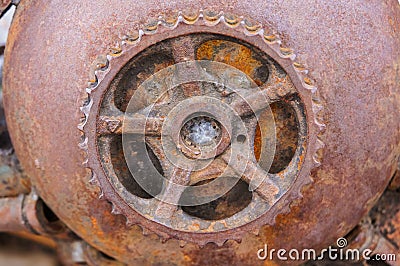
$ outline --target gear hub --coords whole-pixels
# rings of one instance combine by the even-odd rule
[[[215,143],[220,136],[220,127],[218,121],[208,117],[203,116],[193,118],[187,122],[183,127],[181,131],[181,136],[185,141],[188,145],[192,145],[196,148],[196,145],[205,146]]]

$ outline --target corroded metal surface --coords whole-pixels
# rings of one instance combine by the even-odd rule
[[[21,194],[25,194],[30,192],[30,180],[23,172],[12,145],[6,123],[4,114],[3,101],[3,95],[0,91],[0,197],[15,197]]]
[[[167,262],[171,265],[222,264],[258,265],[264,263],[256,259],[256,251],[266,243],[272,248],[321,248],[330,244],[338,237],[347,234],[375,202],[386,186],[395,169],[399,150],[399,25],[400,10],[397,1],[337,1],[331,4],[324,1],[233,1],[226,5],[212,1],[191,2],[187,1],[173,2],[151,1],[143,3],[112,1],[98,1],[89,3],[54,1],[24,1],[19,5],[6,48],[5,85],[5,101],[8,123],[17,154],[41,197],[70,228],[93,246],[107,254],[127,263],[147,265]],[[303,198],[293,202],[289,213],[278,215],[275,224],[262,227],[258,236],[243,232],[242,243],[229,241],[220,247],[208,243],[203,249],[191,243],[181,248],[178,240],[172,239],[163,244],[154,234],[144,236],[139,226],[125,227],[125,217],[111,214],[111,204],[98,199],[100,192],[98,187],[88,183],[92,176],[82,165],[84,155],[76,144],[81,142],[81,134],[75,129],[80,117],[79,108],[82,104],[82,92],[87,86],[88,75],[97,56],[108,52],[108,47],[116,47],[111,51],[118,54],[119,50],[115,43],[131,31],[129,41],[135,41],[134,33],[142,24],[163,14],[167,15],[183,9],[187,18],[202,7],[227,13],[238,13],[261,23],[281,36],[283,47],[289,47],[296,51],[296,60],[306,64],[323,100],[326,129],[322,138],[325,145],[321,167],[311,172],[313,183],[301,189]],[[158,40],[156,35],[148,35],[148,42],[153,43]],[[290,202],[283,202],[274,207],[279,211]],[[170,32],[171,36],[185,34],[179,29]],[[268,40],[273,41],[275,35],[267,35]],[[230,35],[229,30],[217,33]],[[241,39],[246,37],[242,34],[234,37]]]
[[[387,190],[377,204],[371,211],[370,216],[374,222],[376,227],[376,231],[389,243],[386,245],[392,246],[392,250],[400,247],[400,207],[398,203],[398,199],[400,195],[400,190],[394,191]],[[397,250],[397,255],[400,254]]]
[[[33,192],[28,195],[21,194],[17,197],[6,197],[0,199],[0,213],[2,218],[0,224],[0,232],[16,232],[23,231],[29,233],[55,236],[65,232],[65,227],[53,213],[48,208],[35,192]]]
[[[2,218],[0,226],[0,230],[5,232],[9,231],[13,231],[28,230],[24,222],[22,212],[23,196],[14,198],[2,198],[0,201],[0,214]]]

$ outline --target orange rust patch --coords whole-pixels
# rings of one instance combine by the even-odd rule
[[[261,85],[263,83],[260,78],[256,77],[256,70],[264,64],[255,58],[257,58],[255,54],[252,50],[245,46],[240,44],[228,41],[222,40],[211,40],[204,43],[197,49],[196,54],[197,59],[202,60],[210,60],[219,62],[227,64],[236,68],[243,72],[251,78],[257,85]]]
[[[92,230],[97,234],[99,238],[103,238],[104,236],[103,230],[99,227],[98,223],[96,218],[92,217],[90,219],[94,229],[96,230]]]

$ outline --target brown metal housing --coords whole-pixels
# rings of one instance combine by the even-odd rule
[[[19,4],[11,29],[5,52],[4,102],[8,126],[17,155],[38,194],[69,228],[92,246],[110,256],[131,265],[159,265],[167,262],[171,265],[199,265],[203,264],[258,265],[265,263],[257,259],[257,250],[267,244],[272,248],[309,248],[322,249],[350,231],[377,201],[395,171],[400,150],[400,85],[400,9],[397,1],[287,1],[232,1],[228,3],[202,0],[197,2],[137,1],[36,1],[24,0]],[[134,38],[138,29],[151,30],[158,18],[174,17],[180,10],[189,22],[203,8],[226,14],[227,20],[231,19],[230,14],[236,14],[260,23],[269,32],[265,36],[268,42],[275,42],[278,35],[281,42],[277,47],[282,55],[297,56],[292,66],[283,63],[290,61],[276,58],[288,70],[307,66],[309,79],[303,79],[306,85],[315,86],[318,90],[324,112],[322,118],[326,127],[320,138],[325,145],[323,150],[317,149],[318,128],[312,127],[309,142],[322,160],[320,167],[306,170],[303,175],[314,182],[307,185],[299,183],[289,191],[288,195],[301,190],[302,197],[286,197],[276,203],[270,221],[259,229],[256,236],[243,227],[232,230],[232,235],[240,235],[241,243],[229,239],[222,247],[209,242],[204,248],[190,242],[183,247],[178,235],[164,243],[154,234],[147,235],[138,225],[127,227],[125,216],[112,214],[110,204],[104,200],[99,200],[100,188],[89,183],[93,173],[83,165],[87,155],[78,145],[82,140],[82,133],[76,128],[82,117],[80,109],[86,99],[85,90],[95,77],[93,66],[100,55],[121,53],[120,43],[127,35]],[[162,35],[150,34],[143,39],[149,45],[167,38],[176,37],[195,32],[214,32],[246,41],[249,37],[227,28],[208,29],[186,25],[166,32]],[[254,42],[256,46],[272,57],[276,53]],[[307,116],[312,118],[314,110],[309,105]],[[305,160],[312,165],[312,156],[309,152]],[[128,57],[134,54],[125,53],[120,57]],[[111,71],[119,70],[111,65]],[[85,132],[94,136],[96,132]],[[115,193],[110,189],[107,194]],[[272,226],[273,219],[279,212]]]

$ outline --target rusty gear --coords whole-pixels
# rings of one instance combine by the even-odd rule
[[[105,198],[112,203],[112,213],[126,216],[128,225],[139,224],[146,234],[153,231],[164,239],[173,238],[202,245],[211,242],[221,245],[228,239],[240,240],[247,231],[257,233],[260,227],[266,224],[273,224],[277,214],[289,211],[290,202],[301,196],[300,189],[310,181],[309,174],[312,168],[318,166],[321,160],[319,150],[324,146],[318,137],[324,126],[320,119],[321,104],[316,88],[307,76],[304,65],[295,61],[295,55],[291,49],[282,47],[278,36],[273,34],[259,23],[235,15],[203,11],[193,14],[179,13],[174,19],[161,17],[133,33],[128,34],[113,47],[108,55],[99,56],[93,64],[90,85],[87,89],[87,99],[81,109],[84,116],[79,128],[85,133],[80,145],[88,154],[87,164],[93,175],[92,180],[99,185]],[[154,170],[162,175],[168,174],[173,183],[195,185],[199,182],[214,178],[224,172],[224,162],[236,172],[238,176],[250,184],[250,189],[255,180],[268,176],[266,180],[258,182],[254,189],[261,197],[254,197],[247,207],[225,217],[214,220],[203,219],[186,214],[182,209],[174,210],[185,190],[173,189],[169,186],[163,189],[161,179],[153,179],[143,192],[117,168],[123,168],[111,151],[116,144],[111,136],[125,136],[142,133],[146,136],[147,145],[141,149],[152,154],[154,165],[159,167]],[[229,104],[242,117],[253,117],[246,124],[248,134],[232,137],[248,139],[258,162],[241,158],[232,163],[226,150],[231,143],[230,130],[224,135],[223,129],[220,143],[226,144],[217,147],[213,154],[216,160],[194,176],[195,182],[188,180],[191,170],[172,167],[166,163],[165,151],[172,147],[161,147],[162,125],[167,120],[179,130],[172,135],[180,137],[179,126],[190,120],[186,112],[198,109],[199,114],[208,110],[212,117],[218,117],[218,103],[213,108],[210,100],[204,98],[203,94],[212,95]],[[164,90],[153,92],[150,85],[138,93],[139,82],[161,74],[160,80],[168,80],[168,75],[179,70],[189,76],[193,68],[184,63],[191,60],[210,60],[230,65],[260,86],[261,90],[243,92],[238,83],[225,87],[215,86],[210,90],[207,86],[186,79],[179,93]],[[271,125],[262,125],[254,115],[264,109],[265,105],[284,100],[294,111],[298,127],[294,152],[287,165],[273,173],[267,173],[272,162],[263,162],[267,152],[262,143],[266,140],[266,131],[271,131]],[[227,44],[231,44],[230,51],[236,49],[242,62],[224,58],[222,50]],[[178,147],[185,146],[184,155],[195,158],[196,150],[177,139],[175,143]],[[169,117],[165,118],[177,103],[170,94],[175,93],[180,102],[189,102]],[[132,105],[135,112],[141,109],[147,111],[123,116],[129,110],[130,98],[138,97]],[[163,193],[162,198],[171,200],[175,204],[161,203],[151,196]],[[128,165],[131,170],[148,171],[152,166],[144,167],[141,160],[143,170],[138,164]],[[123,76],[136,75],[136,81],[130,81]],[[180,68],[167,69],[175,63],[180,63]],[[214,68],[210,67],[209,72],[221,76]],[[159,107],[154,110],[145,106],[150,104]],[[137,154],[138,146],[128,152]],[[198,69],[207,69],[206,65],[199,64]],[[196,108],[207,102],[206,109]],[[252,57],[252,52],[262,59],[257,60]],[[151,67],[143,58],[155,63]],[[271,119],[271,113],[260,114]],[[130,145],[138,141],[130,139]],[[199,194],[193,192],[191,199]],[[249,83],[244,82],[244,87],[249,87]],[[225,118],[215,119],[219,123]],[[214,157],[206,155],[203,159]],[[226,81],[232,79],[232,73]],[[221,123],[224,129],[227,123]],[[217,47],[213,52],[211,47]],[[120,88],[125,86],[125,91]]]

